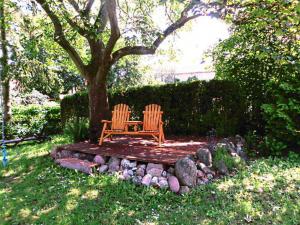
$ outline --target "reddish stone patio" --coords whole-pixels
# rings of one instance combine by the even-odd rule
[[[113,141],[106,139],[103,145],[99,146],[95,144],[91,144],[87,142],[83,142],[79,143],[61,146],[60,149],[85,153],[94,155],[98,154],[104,156],[114,156],[120,158],[125,158],[131,160],[135,160],[145,162],[159,163],[171,165],[176,163],[175,162],[179,159],[184,157],[188,155],[195,154],[198,148],[207,146],[207,142],[205,138],[201,137],[167,137],[165,144],[164,142],[160,148],[153,139],[142,137],[128,137],[125,136],[121,137],[114,137]]]

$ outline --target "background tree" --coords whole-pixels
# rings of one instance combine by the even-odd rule
[[[0,2],[0,20],[1,40],[1,86],[2,94],[1,98],[3,99],[3,107],[4,121],[7,122],[10,118],[10,110],[9,91],[9,84],[8,69],[9,65],[8,64],[8,44],[6,34],[7,25],[6,22],[6,13],[4,10],[5,6],[5,2],[4,0]]]
[[[247,93],[245,100],[249,103],[250,115],[250,127],[257,129],[261,132],[264,130],[261,105],[269,100],[270,96],[268,90],[270,81],[280,83],[300,76],[300,51],[299,38],[300,24],[299,22],[300,2],[295,0],[287,1],[282,0],[278,1],[272,1],[267,0],[254,2],[246,1],[243,8],[227,15],[227,20],[232,22],[231,31],[231,36],[217,45],[212,54],[214,59],[216,74],[217,79],[227,79],[237,81]]]
[[[54,26],[54,39],[68,54],[76,66],[81,75],[86,79],[88,84],[89,104],[90,132],[90,139],[95,142],[98,138],[101,126],[100,121],[108,115],[109,109],[106,85],[108,75],[112,65],[123,57],[130,55],[137,55],[154,54],[157,49],[164,39],[191,20],[204,15],[216,15],[222,7],[219,1],[150,1],[144,0],[126,1],[106,0],[100,1],[100,4],[93,0],[82,1],[70,0],[58,0],[54,1],[40,0],[36,0],[50,18]],[[162,31],[153,19],[153,12],[166,8],[170,19]],[[74,44],[75,40],[71,39],[71,34],[83,36],[89,48],[87,50],[89,57],[84,59]]]

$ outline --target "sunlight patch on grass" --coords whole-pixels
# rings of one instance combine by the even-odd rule
[[[68,199],[66,205],[65,206],[68,211],[72,211],[73,210],[78,206],[78,202],[74,199]]]
[[[29,217],[31,214],[32,213],[30,209],[28,208],[24,208],[26,209],[21,209],[19,212],[19,216],[24,219]]]
[[[81,197],[84,199],[86,199],[93,200],[97,198],[99,194],[99,191],[97,190],[89,190]]]
[[[70,189],[69,193],[66,195],[70,196],[74,196],[78,197],[81,193],[81,191],[77,188],[74,188]]]
[[[226,181],[225,181],[221,183],[220,182],[217,186],[217,189],[220,191],[229,191],[232,187],[233,189],[235,185],[233,181],[232,180],[228,180]]]

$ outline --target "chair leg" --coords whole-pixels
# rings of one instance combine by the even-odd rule
[[[113,141],[113,135],[110,135],[110,140]]]
[[[104,134],[104,133],[106,129],[106,124],[107,126],[106,122],[103,126],[103,127],[99,141],[99,145],[102,145],[103,144]]]
[[[159,146],[161,146],[162,139],[162,135],[160,131],[159,134],[159,139],[158,137],[159,141],[158,139],[159,143]]]

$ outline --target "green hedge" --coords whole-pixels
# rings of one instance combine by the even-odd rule
[[[6,126],[6,139],[11,139],[21,137],[27,137],[35,135],[48,135],[60,133],[62,130],[60,114],[60,105],[54,106],[48,106],[30,105],[28,106],[20,106],[12,108],[12,119]]]
[[[125,92],[110,93],[109,98],[110,106],[120,103],[127,103],[130,107],[132,112],[131,119],[142,119],[142,112],[147,104],[153,103],[160,104],[164,112],[163,119],[165,123],[165,131],[170,134],[189,134],[206,135],[209,130],[213,128],[216,129],[218,135],[223,136],[239,133],[243,133],[244,129],[247,125],[246,114],[246,108],[242,90],[235,83],[228,81],[223,81],[213,80],[208,82],[204,81],[196,81],[188,83],[178,83],[159,86],[146,86],[130,89]],[[70,118],[78,116],[83,117],[88,117],[88,97],[86,92],[82,92],[64,98],[61,102],[61,114],[63,123]]]

